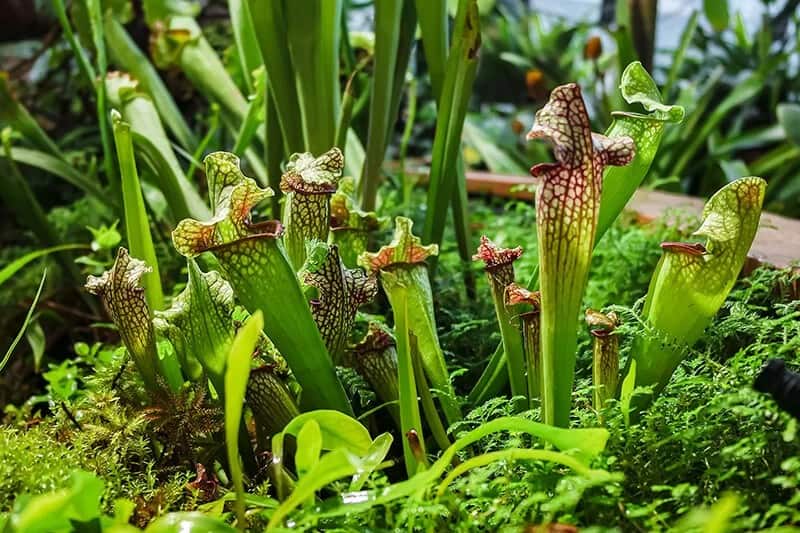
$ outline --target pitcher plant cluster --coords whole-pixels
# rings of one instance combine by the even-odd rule
[[[244,520],[243,478],[257,473],[256,451],[270,451],[269,475],[280,503],[269,522],[275,525],[332,480],[352,475],[350,490],[360,491],[368,474],[382,466],[394,439],[389,432],[373,438],[358,419],[337,367],[349,367],[373,388],[382,405],[370,415],[396,427],[401,438],[407,479],[367,498],[355,498],[352,509],[404,497],[438,483],[459,450],[488,433],[513,429],[536,435],[568,453],[532,448],[491,456],[551,460],[594,478],[608,473],[590,469],[588,461],[602,449],[609,434],[603,429],[561,429],[569,427],[581,315],[585,316],[593,341],[592,371],[595,409],[620,400],[620,383],[644,388],[633,403],[640,412],[665,385],[687,351],[700,337],[724,301],[740,271],[758,225],[766,183],[751,176],[733,181],[709,199],[692,242],[665,243],[640,316],[645,333],[635,339],[619,339],[617,314],[581,309],[593,248],[644,179],[666,126],[682,119],[681,107],[662,104],[656,85],[641,65],[633,62],[622,75],[621,92],[627,103],[643,105],[645,113],[619,112],[605,134],[592,133],[580,88],[573,83],[555,88],[527,136],[529,140],[544,139],[552,144],[554,161],[535,164],[530,173],[537,178],[536,227],[530,227],[531,241],[538,240],[538,273],[526,284],[516,278],[514,266],[527,242],[506,249],[484,235],[473,257],[484,265],[502,341],[470,399],[509,387],[517,410],[539,409],[541,424],[512,417],[491,422],[455,441],[447,429],[462,418],[463,400],[455,391],[437,330],[430,264],[440,248],[413,235],[411,219],[397,216],[391,243],[374,246],[383,219],[359,208],[354,180],[344,176],[344,154],[337,146],[321,154],[297,153],[287,159],[279,184],[283,197],[280,219],[271,219],[273,190],[244,175],[237,155],[218,151],[204,158],[210,205],[198,205],[197,198],[185,193],[182,176],[171,176],[175,194],[185,198],[173,215],[187,216],[172,231],[173,246],[186,259],[187,287],[163,309],[163,297],[148,297],[159,278],[147,275],[154,267],[120,247],[114,266],[100,277],[90,277],[85,287],[102,299],[149,393],[183,388],[187,382],[209,388],[210,398],[225,410],[225,440],[240,522]],[[124,75],[107,79],[108,95],[124,109],[115,119],[115,141],[125,151],[131,132],[149,136],[153,153],[159,153],[160,130],[135,120],[152,105]],[[392,325],[366,320],[358,311],[367,305],[374,309],[379,291],[387,298]],[[439,485],[440,494],[453,478],[486,460],[479,456],[454,467]],[[631,357],[621,366],[620,343],[631,342]],[[135,167],[123,171],[123,183],[138,184]],[[134,213],[138,204],[126,202],[125,209]],[[250,419],[256,428],[256,439],[249,434]],[[149,250],[147,242],[138,242],[137,250]]]

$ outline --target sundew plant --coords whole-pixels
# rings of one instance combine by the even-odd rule
[[[573,82],[554,86],[518,139],[530,148],[534,199],[470,209],[462,135],[466,116],[481,50],[481,5],[476,1],[375,1],[372,37],[348,35],[343,0],[228,1],[233,47],[221,58],[191,2],[142,1],[152,64],[126,31],[124,8],[99,1],[54,2],[55,13],[97,103],[105,182],[82,176],[0,79],[4,183],[46,249],[0,269],[0,285],[37,257],[56,252],[67,276],[80,277],[93,343],[75,344],[76,358],[47,366],[44,392],[20,406],[9,404],[0,433],[0,533],[65,531],[148,532],[471,530],[577,531],[579,527],[720,531],[800,524],[800,459],[795,423],[747,385],[767,355],[792,359],[800,337],[796,274],[766,270],[739,278],[760,223],[768,183],[758,176],[736,176],[707,199],[699,219],[644,224],[621,215],[659,157],[661,141],[685,119],[683,106],[665,103],[653,78],[639,61],[626,62],[613,95]],[[63,175],[122,223],[91,229],[95,238],[86,255],[73,262],[78,245],[59,245],[19,166],[27,161]],[[405,82],[417,30],[430,80],[428,113],[435,116],[429,182],[421,195],[404,167],[419,87]],[[187,123],[155,68],[168,70],[211,103],[202,139]],[[43,274],[21,330],[0,363],[4,373],[22,336],[38,352]],[[398,181],[384,162],[402,105],[409,106]],[[620,106],[601,127],[590,112],[599,101]],[[23,137],[38,150],[12,145]],[[586,56],[599,69],[596,50]]]

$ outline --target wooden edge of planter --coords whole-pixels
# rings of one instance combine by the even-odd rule
[[[790,267],[800,272],[800,221],[771,213],[764,212],[761,218],[760,226],[750,251],[744,271],[749,272],[761,265],[768,265],[781,269]],[[643,189],[639,189],[626,208],[636,213],[641,222],[649,222],[661,217],[670,210],[680,209],[692,214],[699,215],[702,211],[704,200],[677,194]],[[472,171],[466,173],[467,187],[468,193],[476,195],[486,195],[509,198],[532,200],[534,195],[530,188],[537,181],[532,177],[498,174]]]

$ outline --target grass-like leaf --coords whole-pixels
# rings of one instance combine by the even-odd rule
[[[242,467],[240,461],[238,451],[238,438],[243,407],[248,380],[250,373],[250,363],[260,335],[263,328],[263,318],[260,311],[256,311],[244,324],[233,340],[227,358],[227,367],[225,371],[225,430],[227,457],[232,480],[237,496],[235,504],[238,526],[242,531],[246,528],[245,505],[245,498]]]
[[[33,314],[42,292],[46,278],[46,268],[43,272],[37,291],[26,314],[26,316],[17,334],[10,345],[5,354],[0,362],[0,373],[3,369],[5,367],[19,342],[25,333],[31,321]]]
[[[112,112],[113,131],[120,167],[122,182],[122,193],[124,206],[126,235],[132,254],[136,257],[143,259],[149,270],[143,280],[146,300],[152,310],[159,310],[163,308],[164,300],[157,260],[150,230],[149,220],[145,207],[134,156],[130,127],[117,112]]]

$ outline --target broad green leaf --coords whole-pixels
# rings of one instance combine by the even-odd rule
[[[18,131],[39,150],[64,163],[64,156],[53,140],[48,136],[26,109],[16,98],[9,83],[9,73],[0,70],[0,121]]]
[[[298,481],[293,492],[273,513],[266,528],[271,529],[282,523],[285,517],[305,501],[314,498],[316,492],[336,480],[356,474],[360,468],[360,459],[343,449],[336,449],[322,456],[317,465]]]
[[[218,518],[214,518],[198,512],[179,512],[167,514],[151,522],[145,530],[146,533],[236,533],[238,530],[230,526]]]
[[[302,479],[306,475],[318,464],[322,450],[322,436],[320,426],[314,419],[310,419],[301,427],[296,436],[297,444],[297,449],[295,453],[295,463],[298,479]]]
[[[676,243],[662,243],[664,252],[651,280],[643,311],[643,318],[651,331],[636,340],[631,353],[637,364],[636,382],[638,386],[653,386],[655,395],[664,387],[690,347],[698,340],[724,302],[739,274],[758,228],[766,186],[766,181],[757,177],[740,178],[724,187],[711,197],[704,208],[700,227],[693,234],[706,242]]]
[[[626,135],[610,137],[592,133],[580,89],[575,83],[554,88],[547,104],[536,113],[536,122],[526,138],[550,140],[554,146],[555,163],[541,163],[531,168],[531,174],[542,179],[536,194],[537,225],[541,296],[542,409],[544,422],[566,427],[569,420],[576,358],[578,316],[588,278],[588,269],[596,237],[604,166],[624,166],[632,161],[635,153],[635,142]]]
[[[37,291],[26,315],[26,317],[20,329],[7,350],[2,360],[0,360],[0,372],[1,372],[9,360],[19,342],[26,331],[31,321],[34,311],[42,292],[46,277],[46,268],[43,272]]]
[[[292,420],[283,430],[282,435],[297,435],[305,424],[312,420],[319,426],[321,439],[321,450],[334,450],[339,449],[346,450],[355,455],[365,455],[370,448],[372,440],[367,429],[359,422],[353,418],[338,411],[322,409],[303,413]]]
[[[354,476],[349,488],[352,491],[360,490],[371,474],[384,460],[389,452],[393,439],[391,433],[381,433],[372,443],[367,451],[361,458],[361,467]]]
[[[101,516],[101,500],[104,490],[104,482],[93,474],[85,471],[77,470],[71,474],[71,484],[68,488],[32,497],[26,501],[23,508],[14,510],[11,514],[9,522],[12,531],[30,533],[50,533],[54,531],[71,531],[74,527],[74,523],[87,522]]]
[[[721,32],[728,28],[729,24],[729,15],[728,0],[704,0],[703,4],[705,15],[707,19],[715,31]]]
[[[343,389],[336,375],[325,345],[314,321],[292,266],[289,262],[279,237],[282,229],[276,221],[252,223],[249,212],[256,204],[272,195],[271,189],[262,189],[251,179],[244,176],[239,168],[239,159],[232,154],[214,153],[206,157],[206,172],[212,191],[218,189],[215,215],[208,223],[189,219],[182,221],[173,233],[173,241],[178,252],[187,257],[194,257],[205,251],[213,252],[240,303],[251,312],[261,309],[265,320],[264,331],[285,359],[303,389],[303,398],[310,407],[334,408],[350,414],[351,409]]]
[[[516,431],[528,433],[554,445],[565,453],[574,456],[585,468],[594,457],[602,452],[609,437],[609,432],[602,428],[564,429],[516,417],[503,417],[491,421],[463,435],[441,454],[440,458],[426,470],[405,481],[393,484],[387,487],[375,490],[344,493],[337,497],[338,505],[328,510],[316,513],[316,518],[332,517],[365,510],[378,505],[383,505],[393,501],[423,494],[438,481],[451,465],[458,452],[491,434],[506,431]]]
[[[237,495],[236,506],[237,518],[240,528],[244,528],[246,524],[245,515],[245,499],[242,467],[238,452],[238,438],[247,384],[250,372],[250,363],[263,327],[263,319],[260,311],[256,311],[244,324],[233,340],[228,355],[224,381],[225,387],[225,438],[228,462],[231,476]]]

